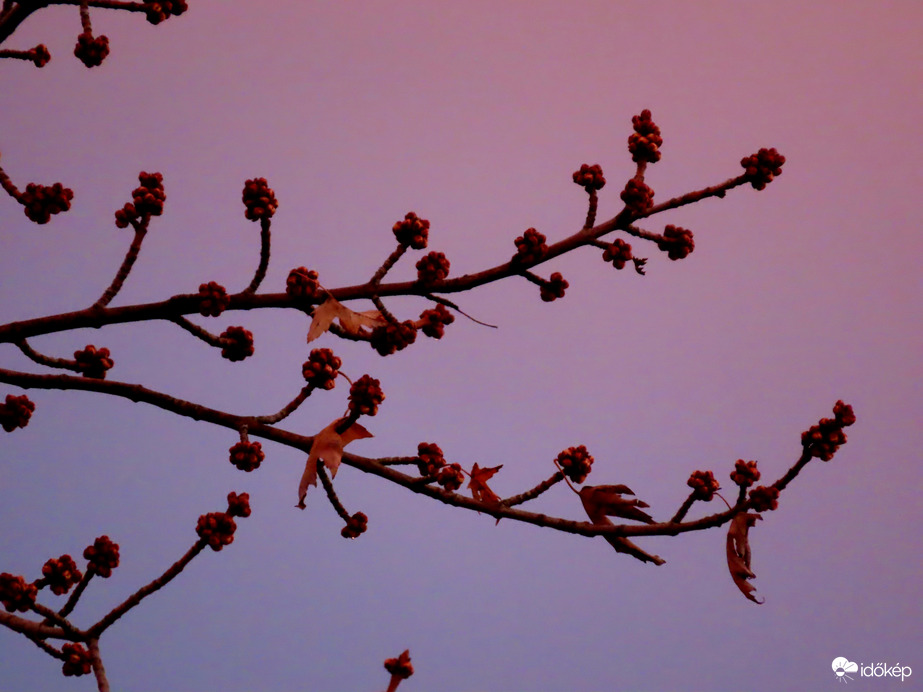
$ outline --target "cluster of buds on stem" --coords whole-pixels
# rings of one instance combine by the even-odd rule
[[[96,349],[94,345],[87,345],[84,350],[76,351],[74,355],[77,369],[84,377],[92,379],[105,379],[107,371],[113,367],[114,363],[107,348]]]
[[[7,432],[11,432],[16,429],[26,427],[35,409],[35,404],[25,395],[15,396],[9,393],[5,398],[5,403],[0,404],[0,426]]]
[[[162,214],[165,200],[165,192],[163,186],[163,176],[159,173],[149,173],[142,171],[139,175],[140,184],[132,193],[132,202],[125,204],[123,208],[115,212],[115,222],[117,227],[126,228],[129,224],[137,222],[151,216],[158,216]]]

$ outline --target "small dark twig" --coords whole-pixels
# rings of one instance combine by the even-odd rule
[[[265,277],[270,257],[271,237],[270,231],[271,223],[271,218],[264,217],[260,219],[261,225],[261,242],[260,261],[253,278],[248,287],[242,292],[245,294],[252,294],[256,292]]]
[[[564,475],[562,471],[557,471],[550,477],[524,493],[502,500],[500,504],[510,507],[529,501],[537,497],[564,479]]]
[[[145,214],[140,225],[132,220],[132,224],[135,229],[135,234],[128,250],[117,273],[110,285],[92,307],[97,309],[106,307],[117,294],[123,285],[129,274],[139,254],[143,240],[146,234],[150,216]]]
[[[75,360],[50,357],[40,353],[31,348],[25,339],[16,342],[17,347],[29,358],[36,363],[50,367],[65,369],[76,372],[81,371]]]
[[[313,390],[313,386],[309,384],[304,387],[297,396],[279,411],[275,414],[263,416],[255,416],[254,420],[259,423],[270,424],[278,423],[287,417],[292,413],[306,400]]]
[[[329,501],[337,513],[344,521],[349,522],[350,516],[343,506],[335,492],[331,481],[325,469],[323,460],[317,460],[317,474],[321,481],[326,492]]]
[[[191,322],[183,316],[177,316],[170,320],[190,333],[211,346],[216,347],[220,346],[220,338],[201,327]]]
[[[693,491],[685,500],[669,523],[674,524],[680,523],[696,500],[695,494]]]

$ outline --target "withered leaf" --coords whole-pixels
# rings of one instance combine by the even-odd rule
[[[622,498],[623,494],[634,494],[626,485],[604,485],[602,486],[584,486],[579,493],[584,508],[593,524],[600,526],[615,525],[607,517],[612,516],[636,520],[649,524],[654,523],[653,519],[639,508],[649,506],[641,500]],[[627,553],[644,562],[651,562],[657,565],[664,564],[664,560],[658,556],[646,552],[625,537],[603,536],[617,552]]]
[[[298,492],[299,500],[297,507],[301,509],[305,508],[304,500],[309,486],[317,486],[317,462],[321,460],[330,473],[331,477],[335,477],[341,461],[344,447],[354,440],[373,437],[370,432],[358,423],[354,423],[341,434],[337,433],[336,429],[343,419],[341,418],[334,421],[315,436],[311,448],[300,483]]]
[[[750,568],[751,554],[748,538],[748,532],[755,522],[762,519],[761,515],[756,513],[738,513],[732,520],[728,530],[727,541],[727,557],[730,573],[735,583],[746,598],[758,604],[763,604],[765,600],[758,600],[753,593],[757,588],[748,580],[756,577]]]
[[[338,319],[342,327],[347,331],[355,334],[363,327],[373,328],[386,323],[379,311],[375,310],[356,312],[343,305],[332,296],[328,296],[326,300],[314,309],[314,315],[307,336],[307,343],[312,342],[328,330],[334,319]]]
[[[487,481],[502,468],[502,464],[496,467],[486,468],[480,468],[476,462],[472,467],[468,487],[472,492],[473,499],[489,504],[499,504],[500,498],[487,486]]]

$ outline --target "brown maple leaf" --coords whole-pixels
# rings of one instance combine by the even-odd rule
[[[634,494],[626,485],[604,485],[602,486],[585,486],[578,492],[584,508],[593,524],[599,526],[610,526],[615,525],[607,517],[612,516],[636,520],[648,524],[655,523],[651,516],[639,509],[648,507],[647,503],[636,499],[624,499],[623,494]],[[616,551],[629,554],[644,562],[652,562],[657,565],[664,564],[664,560],[657,555],[649,554],[625,537],[604,535],[604,537]]]
[[[746,598],[758,604],[764,603],[765,599],[761,601],[752,593],[757,589],[749,580],[756,577],[750,568],[751,554],[748,538],[748,530],[755,524],[756,520],[762,520],[761,514],[742,512],[734,516],[729,527],[727,537],[727,557],[729,570],[734,582]]]
[[[342,433],[338,433],[336,428],[344,419],[340,418],[334,421],[315,436],[311,448],[300,483],[298,493],[300,502],[295,506],[303,510],[305,506],[304,501],[308,487],[317,485],[317,463],[320,459],[330,472],[331,477],[335,477],[341,461],[344,447],[354,440],[373,437],[371,433],[358,423],[354,423]]]
[[[386,324],[385,320],[378,310],[373,310],[361,312],[356,312],[339,303],[333,296],[329,296],[326,300],[315,308],[313,318],[307,336],[307,342],[310,343],[319,337],[329,329],[334,319],[338,320],[343,329],[354,334],[358,333],[362,327],[372,328]]]
[[[488,486],[486,482],[489,479],[501,469],[502,465],[490,468],[480,468],[476,462],[472,468],[468,488],[472,491],[472,495],[474,499],[487,504],[500,504],[500,499]]]

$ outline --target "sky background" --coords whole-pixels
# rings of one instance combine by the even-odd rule
[[[246,475],[227,463],[235,432],[94,393],[31,391],[37,409],[28,428],[0,437],[0,570],[37,578],[46,559],[81,551],[102,533],[121,544],[121,565],[109,580],[94,580],[73,617],[85,627],[174,562],[194,541],[197,516],[224,509],[228,491],[250,492],[253,515],[239,522],[233,546],[201,555],[173,583],[124,617],[100,642],[110,682],[118,690],[384,690],[382,661],[409,647],[416,671],[406,690],[838,690],[831,659],[912,666],[905,682],[856,678],[850,690],[923,690],[921,349],[920,192],[923,9],[917,2],[662,2],[270,3],[194,0],[188,13],[152,28],[141,15],[93,10],[93,29],[110,37],[111,56],[90,71],[71,55],[80,24],[76,7],[47,8],[30,18],[3,47],[49,46],[53,61],[41,70],[19,60],[0,63],[0,149],[3,167],[17,184],[62,182],[76,192],[71,211],[35,227],[10,198],[0,199],[0,323],[85,308],[107,287],[131,239],[112,222],[143,170],[163,172],[167,201],[115,306],[158,301],[214,279],[235,292],[247,286],[258,258],[259,231],[242,216],[243,180],[265,175],[279,200],[265,292],[280,292],[291,267],[313,267],[327,288],[366,282],[394,246],[391,225],[411,209],[431,221],[429,249],[446,252],[455,277],[508,260],[515,236],[534,226],[553,242],[581,228],[587,200],[570,176],[582,163],[601,164],[609,183],[600,193],[600,221],[620,211],[619,192],[634,170],[626,146],[632,116],[649,107],[663,134],[663,160],[647,170],[656,202],[739,175],[741,157],[774,146],[787,157],[783,174],[759,194],[748,186],[639,225],[657,233],[669,222],[695,231],[695,253],[680,262],[635,241],[635,254],[650,257],[645,277],[612,268],[590,247],[541,266],[571,282],[565,298],[547,305],[524,279],[510,279],[452,299],[496,331],[458,317],[441,341],[426,339],[391,357],[324,335],[353,379],[367,372],[380,380],[387,399],[351,451],[368,456],[411,455],[420,441],[438,442],[450,462],[504,466],[490,486],[505,497],[548,477],[559,450],[584,443],[596,459],[588,484],[626,483],[665,521],[687,496],[690,472],[709,468],[734,496],[728,476],[736,459],[757,459],[765,481],[778,479],[800,455],[800,434],[844,399],[859,417],[832,463],[811,462],[750,535],[760,607],[744,599],[727,573],[724,529],[638,542],[668,561],[660,568],[617,554],[605,543],[450,508],[344,466],[335,482],[346,508],[369,515],[369,532],[353,542],[340,537],[341,522],[319,491],[311,490],[304,513],[293,509],[305,455],[268,442],[260,470]],[[233,364],[171,324],[129,325],[35,338],[32,346],[60,357],[91,343],[113,351],[112,380],[133,382],[241,415],[274,413],[301,388],[308,319],[299,312],[271,310],[193,319],[215,330],[242,324],[255,335],[255,357]],[[17,634],[0,630],[0,690],[95,690],[93,678],[63,679],[59,664]],[[312,435],[344,411],[347,387],[313,397],[280,427]],[[581,505],[562,484],[524,508],[582,520]],[[3,345],[1,367],[42,372],[10,345]],[[425,300],[390,300],[400,318],[416,318]],[[415,255],[392,270],[395,279],[414,278]]]

